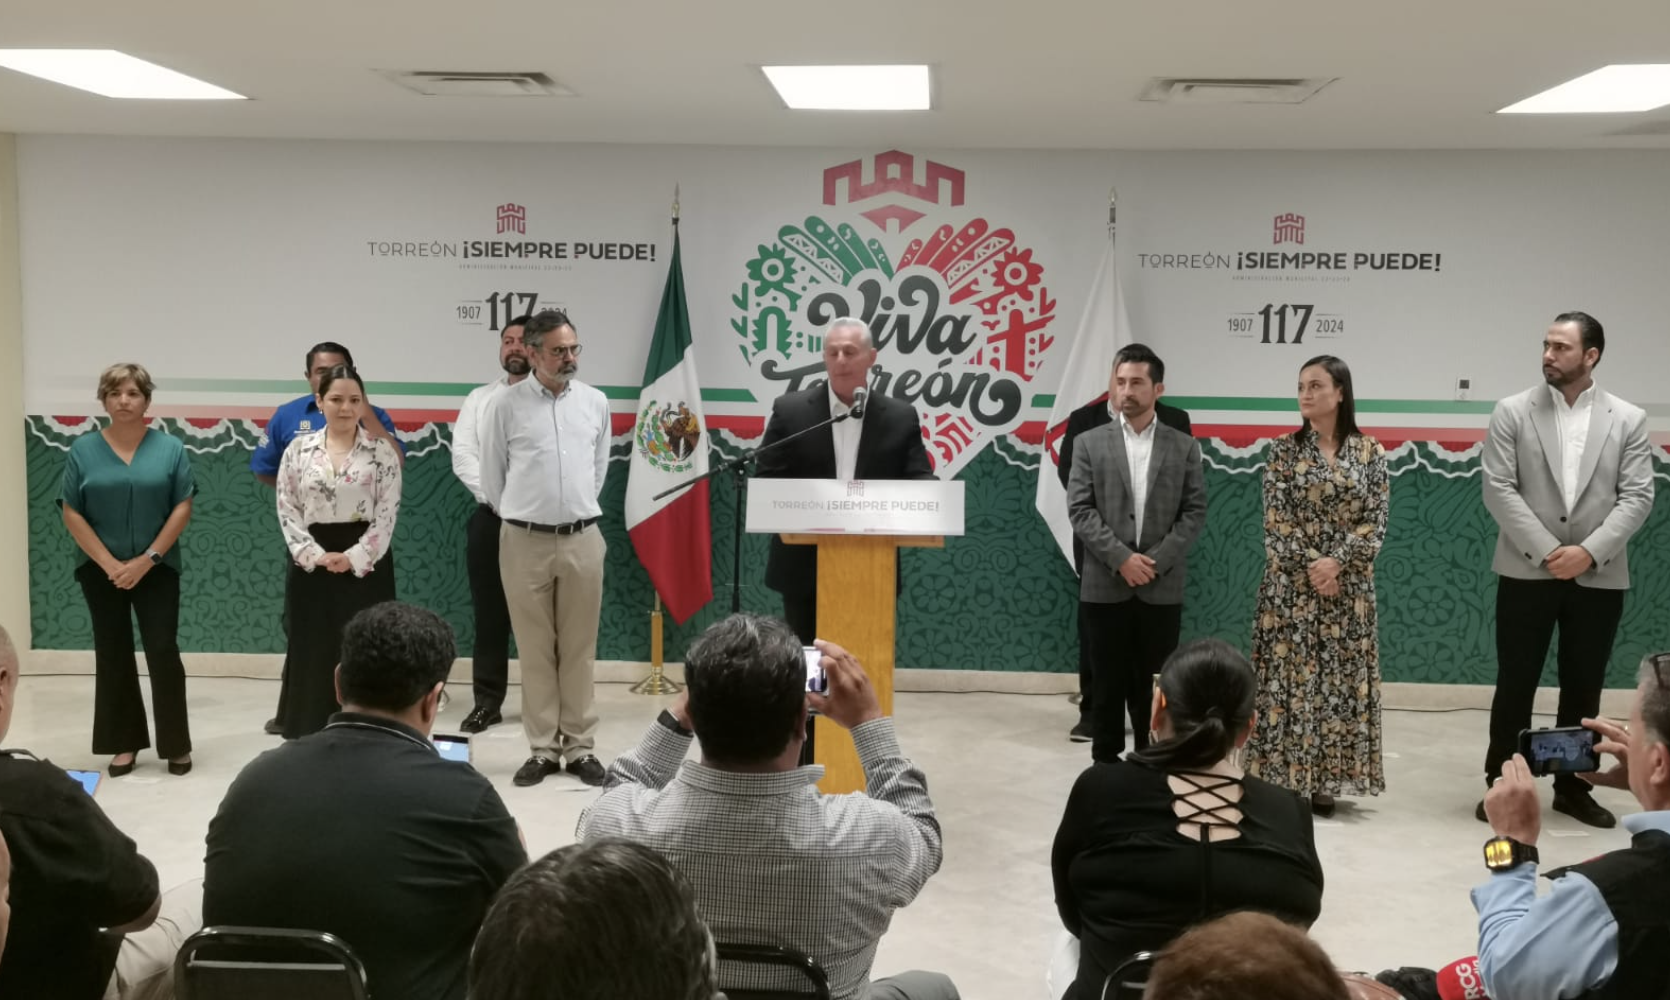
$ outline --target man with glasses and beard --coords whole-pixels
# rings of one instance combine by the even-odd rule
[[[500,575],[499,541],[500,521],[481,489],[479,421],[486,404],[502,390],[525,380],[531,369],[523,344],[523,332],[531,317],[524,315],[508,321],[499,338],[499,363],[505,375],[468,393],[453,428],[452,465],[455,475],[477,502],[467,525],[467,568],[474,618],[472,661],[474,707],[460,726],[465,733],[475,734],[502,722],[501,706],[507,689],[510,619]]]
[[[575,327],[564,313],[545,310],[526,322],[522,339],[534,376],[501,391],[490,400],[481,419],[479,465],[482,497],[500,516],[500,572],[521,664],[523,724],[532,755],[513,775],[516,786],[533,786],[564,767],[587,785],[602,785],[605,769],[593,752],[598,719],[594,706],[594,667],[607,547],[598,520],[610,446],[610,411],[603,392],[576,379],[581,348]]]
[[[1496,610],[1497,683],[1490,716],[1490,740],[1485,765],[1487,786],[1497,780],[1517,746],[1519,733],[1530,725],[1534,698],[1555,628],[1559,626],[1557,726],[1570,727],[1598,713],[1603,684],[1630,579],[1626,547],[1652,511],[1654,493],[1652,459],[1643,410],[1597,387],[1592,374],[1605,349],[1604,329],[1596,319],[1580,311],[1557,315],[1542,341],[1543,384],[1500,401],[1493,411],[1481,457],[1484,503],[1500,527],[1492,568],[1499,576]],[[1574,774],[1556,775],[1553,808],[1593,827],[1611,828],[1614,816],[1593,800],[1587,785]],[[1486,803],[1480,802],[1475,817],[1487,822]]]

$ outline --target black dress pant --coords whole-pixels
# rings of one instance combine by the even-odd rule
[[[74,571],[90,611],[95,657],[95,697],[92,750],[97,754],[122,754],[151,747],[133,640],[135,618],[146,655],[156,727],[156,748],[159,756],[169,760],[190,754],[192,748],[186,705],[185,673],[177,641],[180,595],[179,573],[165,565],[154,566],[132,589],[120,590],[95,563],[85,562]]]
[[[1555,723],[1561,727],[1581,725],[1581,719],[1598,714],[1605,676],[1622,611],[1626,590],[1586,588],[1573,581],[1516,579],[1500,576],[1496,610],[1497,679],[1490,717],[1490,743],[1485,764],[1487,785],[1500,775],[1503,763],[1517,751],[1520,730],[1530,727],[1534,700],[1554,631],[1558,627],[1557,663],[1560,692]],[[1574,774],[1555,776],[1556,792],[1587,790],[1590,786]]]
[[[1098,762],[1114,762],[1126,749],[1124,717],[1128,714],[1134,731],[1134,750],[1147,748],[1152,697],[1152,678],[1179,643],[1182,605],[1147,604],[1134,598],[1120,603],[1091,605],[1089,611],[1094,700],[1092,714],[1092,759]]]
[[[475,707],[499,710],[506,696],[511,625],[499,564],[499,547],[500,519],[488,505],[482,504],[476,508],[467,525],[467,569],[474,616],[473,667],[473,694]]]
[[[1097,608],[1105,606],[1082,601],[1078,602],[1077,622],[1079,687],[1080,701],[1079,708],[1081,721],[1093,720],[1094,696],[1094,661],[1091,654],[1092,640],[1090,636]]]
[[[810,646],[817,637],[816,626],[817,595],[814,590],[811,594],[783,594],[784,620],[801,640],[803,646]]]

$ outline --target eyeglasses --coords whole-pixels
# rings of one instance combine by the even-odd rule
[[[1670,650],[1649,655],[1647,659],[1654,671],[1656,681],[1660,689],[1670,689]]]
[[[565,346],[552,345],[546,348],[549,353],[558,357],[565,356],[569,356],[578,357],[581,353],[583,345],[577,344]]]

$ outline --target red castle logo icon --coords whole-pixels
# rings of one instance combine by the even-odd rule
[[[1306,220],[1304,216],[1293,213],[1285,213],[1274,217],[1273,224],[1273,243],[1277,245],[1288,242],[1304,245]]]
[[[497,233],[502,234],[510,231],[526,235],[526,210],[524,206],[512,203],[497,206]]]
[[[941,206],[941,188],[949,186],[949,206],[961,206],[964,202],[965,172],[931,160],[925,163],[925,183],[915,181],[915,156],[901,151],[893,150],[874,156],[873,181],[863,182],[863,160],[855,160],[824,170],[823,203],[831,206],[839,204],[837,193],[842,181],[846,182],[848,204],[854,204],[882,194],[896,193]],[[889,221],[898,221],[898,231],[902,232],[923,217],[924,213],[899,205],[888,205],[859,213],[885,232]]]

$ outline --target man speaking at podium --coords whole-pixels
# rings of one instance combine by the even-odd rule
[[[762,478],[924,480],[935,478],[923,442],[919,416],[911,403],[868,392],[868,374],[878,355],[868,329],[858,318],[846,317],[833,320],[825,329],[823,353],[828,382],[800,391],[783,394],[774,401],[756,465],[756,475]],[[771,538],[765,584],[783,596],[784,618],[805,645],[816,637],[817,551],[812,545],[788,545],[775,535]],[[780,448],[764,451],[778,441],[846,413],[846,419],[814,431]]]

